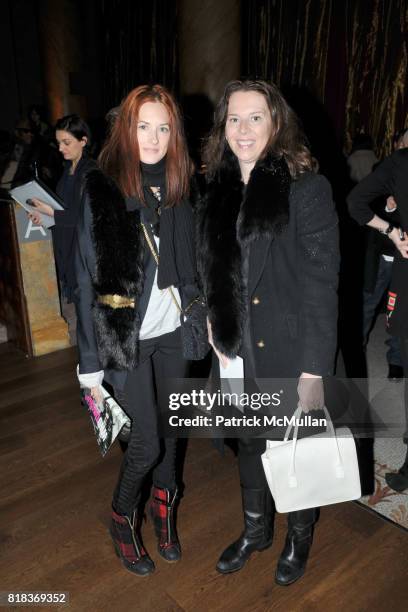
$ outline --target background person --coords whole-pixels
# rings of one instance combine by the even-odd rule
[[[8,151],[7,157],[3,159],[1,176],[0,176],[2,187],[6,189],[10,189],[32,180],[37,177],[54,189],[58,178],[60,174],[60,166],[58,162],[55,158],[56,153],[51,146],[35,133],[30,123],[27,119],[20,119],[16,124],[14,132],[14,141]]]
[[[71,114],[58,120],[55,127],[55,134],[59,150],[64,159],[64,171],[58,183],[56,190],[63,202],[64,210],[56,211],[50,206],[35,197],[32,201],[35,207],[33,211],[29,216],[36,225],[41,223],[40,212],[54,218],[55,224],[52,228],[52,232],[55,258],[60,286],[61,308],[62,314],[67,323],[71,345],[76,345],[76,315],[74,303],[74,291],[76,284],[75,275],[74,256],[76,241],[76,231],[78,223],[84,179],[87,173],[96,166],[95,161],[88,156],[88,150],[91,139],[90,131],[86,122],[77,115]]]
[[[53,136],[53,132],[52,129],[45,119],[45,115],[44,110],[42,106],[36,104],[32,104],[28,109],[27,116],[34,133],[42,137],[42,138],[50,140]]]
[[[408,273],[408,148],[403,148],[396,151],[376,167],[375,171],[358,184],[350,193],[347,200],[351,216],[361,225],[366,225],[377,230],[387,237],[396,246],[396,252],[393,263],[388,302],[388,332],[399,339],[405,382],[405,428],[408,424]],[[392,194],[398,209],[400,228],[394,226],[392,221],[385,220],[376,215],[371,208],[372,201],[381,196],[387,197]],[[399,492],[408,488],[408,452],[398,474],[388,473],[385,477],[388,485]],[[408,432],[406,428],[403,441],[408,442]]]
[[[370,173],[373,167],[378,161],[373,149],[373,144],[371,136],[369,134],[361,133],[354,137],[350,154],[347,159],[347,164],[349,168],[350,177],[353,182],[357,183]]]
[[[364,349],[367,346],[370,332],[373,326],[379,305],[381,304],[390,285],[393,262],[395,254],[395,245],[388,238],[372,228],[366,226],[365,231],[366,246],[364,264],[363,304],[362,302],[363,315],[362,325]],[[386,342],[389,347],[386,354],[388,366],[388,380],[396,382],[400,381],[403,376],[403,371],[398,337],[390,336]],[[397,207],[393,195],[373,199],[370,203],[372,212],[397,226],[399,222]],[[371,174],[377,164],[372,165],[368,164],[359,168],[359,181]],[[404,132],[399,132],[393,139],[394,150],[404,147]]]

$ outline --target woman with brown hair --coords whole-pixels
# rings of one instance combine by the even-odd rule
[[[173,562],[180,560],[181,552],[174,524],[174,507],[177,497],[175,473],[176,439],[160,438],[158,413],[161,397],[166,398],[166,379],[185,377],[189,363],[183,356],[180,329],[180,314],[178,306],[190,303],[197,296],[193,214],[189,200],[191,168],[178,107],[169,92],[160,85],[145,86],[132,90],[118,109],[115,121],[99,158],[100,168],[87,176],[83,214],[79,229],[76,270],[77,274],[79,377],[81,385],[90,388],[95,400],[100,398],[99,386],[104,378],[114,387],[115,395],[132,420],[131,434],[116,488],[113,495],[111,533],[117,552],[124,566],[135,574],[143,576],[154,572],[154,563],[142,545],[137,520],[141,488],[148,474],[152,473],[153,493],[151,512],[159,542],[158,551],[166,561]]]
[[[205,151],[208,184],[206,197],[200,209],[198,239],[198,264],[207,303],[210,340],[223,368],[230,359],[240,356],[243,360],[245,379],[292,379],[296,381],[300,405],[305,411],[322,408],[324,402],[322,377],[332,373],[336,348],[338,251],[337,222],[329,184],[325,178],[312,172],[312,159],[295,115],[276,86],[262,81],[233,81],[228,84],[215,112],[215,121]],[[240,570],[253,552],[267,549],[272,544],[274,505],[266,481],[261,459],[266,439],[242,437],[238,441],[238,458],[244,518],[244,530],[240,537],[226,548],[218,561],[217,571],[227,573]],[[278,563],[275,578],[278,584],[288,585],[300,578],[305,572],[317,511],[313,508],[289,513],[286,543]]]

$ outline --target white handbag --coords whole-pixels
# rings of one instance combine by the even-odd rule
[[[328,411],[324,408],[327,425],[326,432],[308,437],[298,439],[298,425],[296,420],[293,439],[289,440],[292,424],[290,422],[283,441],[267,441],[267,447],[262,456],[262,460],[267,481],[273,497],[277,511],[283,513],[338,503],[358,499],[361,495],[361,487],[355,442],[351,430],[346,427],[335,430]],[[299,408],[294,412],[294,420],[300,417],[303,409]]]

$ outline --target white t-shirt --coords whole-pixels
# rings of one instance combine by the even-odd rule
[[[180,320],[180,314],[175,304],[168,288],[160,290],[157,284],[157,267],[156,269],[153,284],[146,312],[140,330],[139,339],[144,340],[154,338],[174,331],[181,325]],[[179,292],[176,288],[172,287],[173,293],[179,305],[181,304]],[[158,237],[154,236],[158,252],[160,241]]]

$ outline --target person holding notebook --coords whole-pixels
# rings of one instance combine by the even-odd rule
[[[90,158],[88,152],[91,139],[91,135],[89,127],[84,120],[73,113],[58,120],[55,127],[55,134],[59,149],[65,161],[63,173],[57,185],[56,191],[64,206],[64,210],[54,210],[51,206],[36,198],[32,198],[33,212],[28,214],[34,224],[41,224],[41,218],[40,213],[52,217],[55,223],[52,229],[54,252],[60,287],[61,309],[62,314],[67,323],[71,345],[76,345],[76,315],[74,303],[75,274],[74,265],[74,252],[79,214],[84,178],[89,170],[96,167],[95,161]]]

